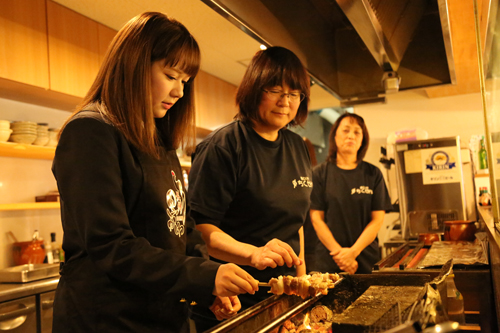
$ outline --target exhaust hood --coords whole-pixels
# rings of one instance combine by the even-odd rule
[[[341,101],[344,106],[365,103],[384,102],[386,94],[403,90],[421,88],[445,84],[455,84],[456,81],[447,4],[446,0],[255,0],[248,1],[234,0],[201,0],[206,4],[258,41],[267,46],[283,46],[293,51],[305,64],[314,83],[318,84]]]

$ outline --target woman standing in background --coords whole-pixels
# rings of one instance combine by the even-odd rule
[[[186,244],[195,227],[187,213],[186,193],[182,183],[181,167],[175,149],[194,132],[193,89],[191,83],[198,71],[200,54],[196,41],[183,25],[161,13],[144,13],[129,21],[113,39],[96,79],[82,104],[64,125],[56,151],[53,168],[61,198],[61,213],[64,232],[63,247],[66,258],[55,295],[53,332],[188,332],[187,307],[191,301],[207,308],[214,300],[213,295],[219,296],[216,303],[220,309],[238,310],[240,303],[234,295],[258,290],[257,281],[236,265],[223,265],[201,258],[187,256]]]
[[[393,209],[391,203],[382,173],[377,167],[363,160],[369,146],[369,134],[363,118],[358,115],[350,113],[344,113],[334,123],[330,132],[329,141],[329,155],[326,161],[314,168],[313,177],[314,186],[311,197],[311,206],[310,215],[312,223],[320,241],[317,246],[314,270],[325,272],[336,272],[345,271],[351,274],[358,273],[371,273],[373,266],[380,258],[377,235],[384,221],[385,212]]]
[[[221,262],[231,262],[240,265],[258,280],[268,282],[270,278],[282,275],[305,275],[303,243],[303,223],[308,212],[312,182],[311,163],[307,148],[301,137],[286,128],[299,125],[305,121],[308,113],[309,89],[310,83],[305,69],[296,55],[287,49],[280,47],[272,47],[255,54],[238,89],[236,100],[240,110],[235,121],[216,130],[197,146],[193,159],[189,182],[189,195],[194,219],[206,242],[210,256]],[[199,312],[197,307],[192,317],[197,324],[198,331],[203,331],[217,323],[209,312]],[[261,290],[256,296],[240,297],[243,309],[269,297],[268,290]]]

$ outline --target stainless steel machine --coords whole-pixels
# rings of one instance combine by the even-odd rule
[[[460,136],[397,143],[395,147],[395,162],[400,211],[402,234],[403,238],[407,240],[424,233],[444,234],[444,221],[453,220],[477,220],[477,215],[473,169],[470,154],[468,147],[461,147]]]
[[[453,258],[453,270],[456,287],[463,294],[465,317],[468,328],[479,329],[483,332],[497,332],[492,291],[491,273],[487,263],[484,259],[485,249],[482,245],[469,242],[458,242],[436,241],[430,245],[419,239],[419,234],[439,234],[439,240],[445,229],[443,221],[454,220],[478,220],[475,197],[474,170],[469,149],[461,144],[460,138],[458,136],[442,138],[411,141],[395,143],[394,152],[396,178],[400,207],[400,215],[402,235],[400,246],[373,266],[373,275],[421,274],[435,277],[446,260]]]

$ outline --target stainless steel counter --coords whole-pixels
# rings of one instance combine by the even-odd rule
[[[478,206],[478,210],[481,218],[484,222],[489,236],[490,245],[496,246],[497,250],[500,250],[500,234],[495,228],[494,223],[494,219],[491,206]]]
[[[0,283],[0,302],[8,301],[11,300],[27,296],[34,295],[50,291],[55,290],[59,281],[59,277],[54,277],[52,278],[44,279],[27,283]]]
[[[478,209],[481,218],[484,223],[485,228],[488,235],[489,247],[489,254],[491,274],[492,281],[494,292],[494,300],[496,305],[497,323],[500,329],[500,234],[495,227],[494,222],[494,218],[492,212],[491,207],[485,207],[479,206]]]

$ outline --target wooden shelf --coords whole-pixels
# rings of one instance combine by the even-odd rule
[[[473,176],[477,178],[485,177],[489,177],[489,173],[487,172],[485,173],[477,173]]]
[[[0,211],[25,210],[29,210],[48,209],[59,209],[60,207],[60,203],[58,202],[34,202],[32,203],[22,203],[4,204],[0,204]]]
[[[43,159],[52,160],[55,155],[55,147],[49,147],[20,144],[9,142],[0,142],[0,156],[9,157],[27,158],[38,159]],[[190,168],[191,166],[191,161],[189,160],[180,159],[181,167]]]
[[[8,142],[0,142],[0,156],[9,157],[27,158],[36,159],[42,159],[53,160],[55,153],[55,147],[49,147],[20,144]]]

